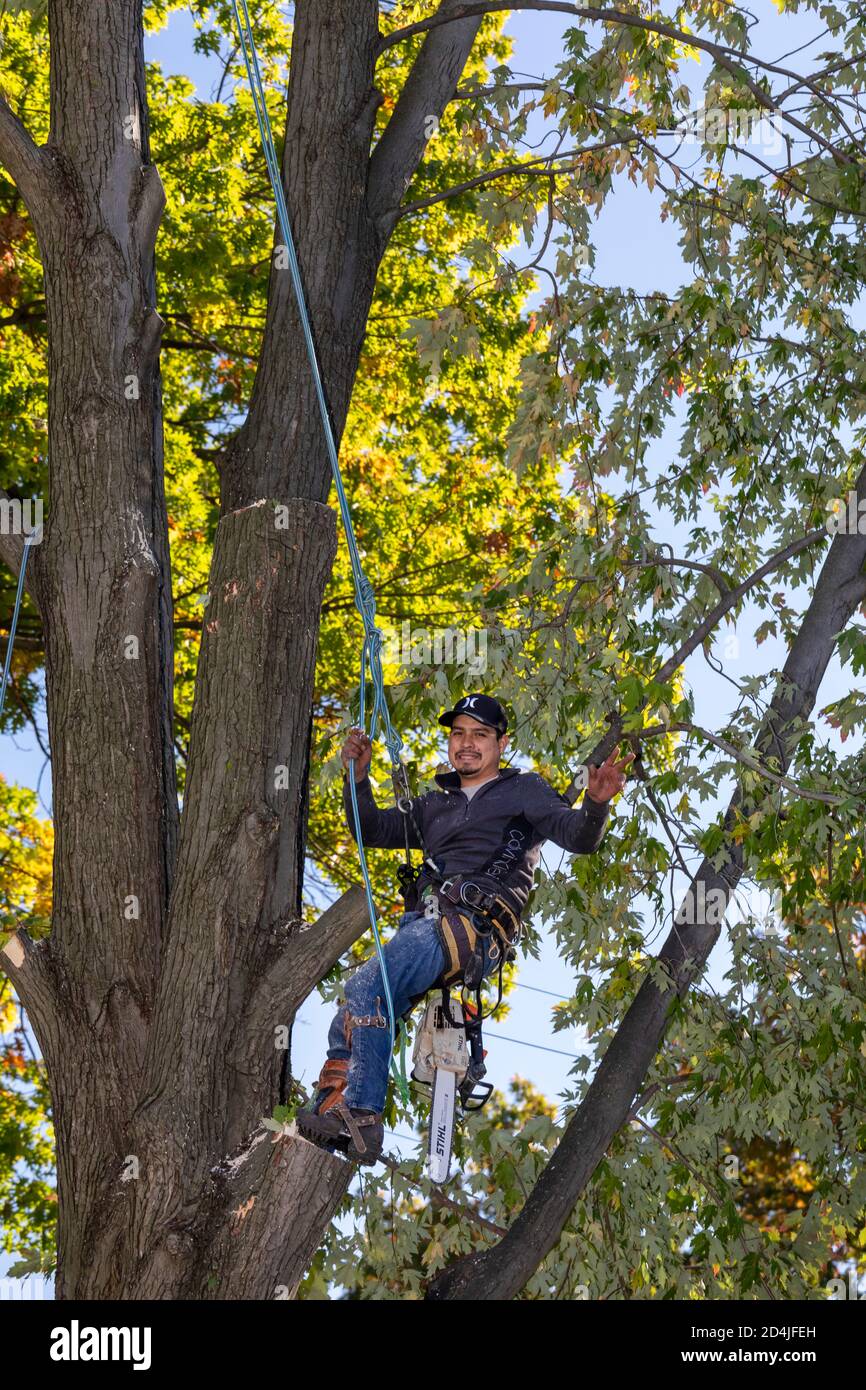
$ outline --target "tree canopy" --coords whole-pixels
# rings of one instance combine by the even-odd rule
[[[551,1026],[585,1028],[591,1049],[575,1064],[562,1115],[525,1078],[460,1129],[455,1175],[441,1194],[410,1161],[341,1200],[356,1222],[324,1233],[297,1296],[595,1298],[816,1298],[839,1270],[863,1267],[866,1244],[864,923],[864,692],[855,686],[866,664],[866,480],[864,465],[864,20],[856,4],[784,4],[783,13],[811,16],[817,41],[782,59],[760,49],[747,10],[712,0],[661,12],[554,4],[446,3],[378,5],[377,102],[368,141],[380,174],[410,119],[427,37],[477,20],[456,88],[422,131],[420,160],[396,198],[352,380],[339,452],[361,550],[382,625],[485,630],[488,666],[479,680],[513,711],[515,751],[563,792],[581,765],[624,741],[640,756],[600,852],[539,875],[526,947],[550,931],[575,982]],[[174,650],[173,746],[183,799],[204,628],[217,610],[213,548],[250,429],[275,274],[273,207],[228,4],[195,4],[199,50],[223,66],[212,96],[148,63],[149,143],[167,198],[156,244],[166,511],[172,575]],[[49,345],[45,263],[28,198],[15,118],[39,147],[49,140],[49,24],[41,8],[7,6],[3,15],[0,216],[0,394],[6,426],[0,445],[4,496],[52,498],[48,469]],[[303,923],[359,878],[339,798],[339,744],[357,712],[360,627],[342,537],[323,594],[312,698]],[[32,1268],[51,1266],[50,1109],[43,1064],[31,1057],[7,988],[0,1116],[0,1185],[5,1247]],[[681,248],[682,283],[646,293],[598,277],[597,220],[626,180],[644,189]],[[1,927],[49,939],[51,830],[28,791],[0,780]],[[432,786],[438,712],[479,678],[469,665],[423,658],[385,668],[415,788]],[[46,617],[31,593],[20,626],[3,728],[40,727]],[[317,7],[297,4],[294,29],[272,0],[251,3],[276,129],[283,132],[293,38]],[[545,74],[519,73],[503,22],[517,9],[565,15],[570,25]],[[0,627],[7,632],[21,545],[0,535]],[[358,933],[318,984],[323,1001],[337,997],[342,968],[372,951],[370,933]],[[398,912],[394,855],[370,853],[386,925]],[[698,659],[727,716],[706,728],[695,695]],[[722,990],[707,983],[704,966],[724,930],[731,958]],[[724,639],[778,653],[777,664],[745,670]],[[822,707],[820,684],[833,661],[852,688]],[[424,1123],[424,1105],[389,1101],[396,1127]],[[145,8],[145,25],[160,28],[181,5],[165,0]],[[378,751],[373,776],[387,788],[388,760]],[[772,916],[762,921],[757,894],[774,895]]]

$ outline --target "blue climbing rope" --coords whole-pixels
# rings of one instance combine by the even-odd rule
[[[17,627],[24,591],[26,570],[30,549],[41,527],[26,537],[19,574],[15,601],[9,633],[2,677],[0,684],[0,716],[2,716],[10,674],[12,657]]]
[[[359,726],[375,741],[380,719],[394,774],[406,776],[400,756],[403,742],[391,723],[385,696],[381,659],[382,632],[376,625],[376,606],[374,590],[362,567],[340,467],[335,436],[325,393],[282,183],[247,0],[232,0],[233,8],[268,173],[275,198],[278,221],[285,246],[324,431],[324,435],[347,541],[355,592],[355,603],[363,621],[364,637],[360,663],[360,697]],[[392,1057],[395,1043],[395,1015],[362,836],[352,760],[348,779],[361,869],[388,1008]],[[394,1073],[404,1104],[408,1103],[409,1095],[405,1072],[405,1025],[401,1019],[401,1071]],[[368,666],[374,694],[369,731],[365,723],[365,696]]]

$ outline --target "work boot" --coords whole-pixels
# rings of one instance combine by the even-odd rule
[[[297,1112],[296,1119],[299,1131],[306,1137],[333,1152],[338,1150],[345,1154],[348,1141],[342,1134],[343,1124],[314,1125],[310,1132],[305,1132],[305,1125],[329,1114],[336,1101],[342,1098],[347,1081],[348,1059],[326,1058],[319,1076],[313,1101]],[[334,1142],[326,1142],[332,1130]]]
[[[332,1100],[327,1109],[318,1113],[309,1109],[298,1111],[296,1117],[297,1128],[301,1136],[323,1148],[345,1153],[348,1158],[361,1164],[374,1164],[381,1158],[384,1141],[384,1128],[380,1112],[347,1106],[341,1095]]]

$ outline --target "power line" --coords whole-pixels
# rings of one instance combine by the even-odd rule
[[[533,1043],[526,1040],[514,1038],[513,1036],[504,1034],[490,1030],[488,1035],[498,1039],[507,1041],[536,1050],[541,1050],[556,1055],[567,1057],[577,1061],[583,1054],[573,1054],[560,1049],[556,1049],[543,1045]]]
[[[570,997],[568,991],[556,992],[527,984],[519,981],[512,981],[516,987],[540,993],[564,1002]],[[351,966],[338,966],[337,968],[340,975],[352,972],[359,967]],[[373,957],[369,956],[362,964],[364,964]],[[346,880],[354,884],[357,880]]]
[[[514,981],[516,987],[527,989],[536,992],[548,995],[564,1002],[569,996],[567,993],[557,993],[537,987],[526,984],[519,981]]]
[[[399,1139],[410,1142],[419,1143],[423,1142],[425,1136],[412,1136],[404,1135],[392,1130],[386,1128],[385,1132]]]
[[[551,1054],[567,1057],[577,1061],[583,1054],[576,1054],[567,1052],[561,1049],[555,1049],[548,1046],[534,1043],[508,1035],[489,1030],[489,1036],[510,1042],[536,1050],[541,1050]],[[551,992],[538,989],[540,993],[551,994]],[[551,997],[560,997],[556,994]],[[529,986],[523,986],[527,988],[534,988]]]
[[[578,1059],[582,1054],[572,1054],[559,1049],[555,1049],[542,1045],[531,1043],[527,1041],[515,1038],[499,1033],[492,1033],[491,1036],[505,1040],[537,1050],[542,1050],[557,1055]]]

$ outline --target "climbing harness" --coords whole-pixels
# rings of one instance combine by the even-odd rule
[[[473,988],[481,981],[483,940],[493,936],[489,950],[490,958],[495,961],[499,957],[510,962],[516,958],[516,945],[520,931],[520,920],[503,898],[496,894],[486,892],[471,880],[459,875],[444,881],[438,891],[440,909],[439,936],[448,963],[442,979],[443,984],[450,985],[462,977],[467,988]]]
[[[2,716],[10,674],[12,657],[17,627],[24,591],[26,570],[31,546],[37,542],[37,537],[41,538],[41,525],[26,538],[18,578],[16,595],[7,644],[7,648],[2,677],[0,684],[0,716]]]
[[[469,989],[480,985],[483,969],[483,939],[494,935],[489,948],[490,959],[500,958],[500,993],[502,962],[516,959],[516,948],[521,932],[521,919],[502,892],[496,891],[496,885],[504,880],[531,840],[534,832],[530,822],[521,814],[507,823],[503,842],[487,862],[474,872],[482,882],[477,882],[469,875],[459,874],[435,880],[441,913],[438,926],[440,940],[448,963],[440,984],[449,985],[461,978]]]
[[[492,1086],[481,1081],[486,1074],[481,1036],[482,1021],[494,1013],[502,1001],[504,963],[515,959],[521,927],[520,919],[504,896],[461,874],[446,877],[439,871],[430,874],[425,888],[436,898],[435,925],[447,966],[432,988],[441,990],[442,1001],[430,1000],[415,1038],[412,1079],[432,1089],[428,1141],[428,1168],[432,1182],[444,1182],[448,1177],[458,1094],[465,1112],[482,1108],[492,1092]],[[506,840],[480,872],[495,882],[503,877],[514,860],[506,851],[513,849],[516,820],[509,825]],[[486,941],[488,961],[495,967],[498,960],[498,998],[488,1015],[484,1015],[481,996]],[[461,997],[462,1020],[455,1020],[451,1012],[450,990],[459,982],[465,990],[475,991],[475,1005]],[[405,1021],[415,1007],[430,991],[412,997]],[[531,826],[521,818],[521,829],[531,833]]]
[[[482,1040],[482,1022],[494,1014],[503,998],[503,969],[506,961],[515,959],[520,923],[510,906],[496,894],[485,893],[477,884],[460,876],[445,880],[438,891],[440,915],[435,925],[449,963],[433,988],[441,990],[441,1002],[434,999],[428,1003],[414,1042],[412,1080],[432,1088],[428,1141],[428,1167],[431,1181],[444,1182],[448,1178],[458,1095],[464,1112],[482,1109],[494,1087],[482,1081],[486,1073]],[[484,967],[484,941],[488,941],[488,962],[498,965],[498,997],[492,1009],[485,1015],[481,995]],[[452,1014],[451,987],[461,983],[460,1018]],[[461,996],[464,989],[475,992],[475,1005]],[[407,1018],[414,1007],[429,991],[411,999]]]
[[[404,804],[399,808],[406,813],[405,801],[411,806],[408,779],[400,755],[403,744],[390,719],[385,697],[381,658],[382,632],[376,625],[376,603],[373,589],[362,568],[340,466],[335,435],[327,402],[284,193],[247,0],[231,0],[263,150],[276,205],[277,216],[285,247],[304,337],[350,557],[356,606],[363,620],[364,636],[360,664],[359,726],[375,741],[380,718],[396,784],[401,785]],[[401,1052],[399,1073],[394,1062],[395,1026],[394,1010],[361,831],[352,758],[348,778],[357,845],[371,923],[388,1007],[392,1057],[396,1081],[404,1104],[408,1103],[409,1095],[405,1069],[406,1024],[401,1023]],[[368,667],[374,692],[369,731],[366,727],[365,700]]]
[[[482,1080],[486,1073],[481,1037],[481,1018],[468,1003],[461,1003],[462,1017],[459,1021],[452,1015],[450,993],[447,988],[442,990],[441,1001],[431,1000],[424,1013],[414,1044],[412,1079],[431,1089],[431,1101],[427,1155],[430,1180],[437,1183],[445,1182],[449,1175],[457,1097],[459,1093],[464,1110],[480,1110],[494,1088]]]

